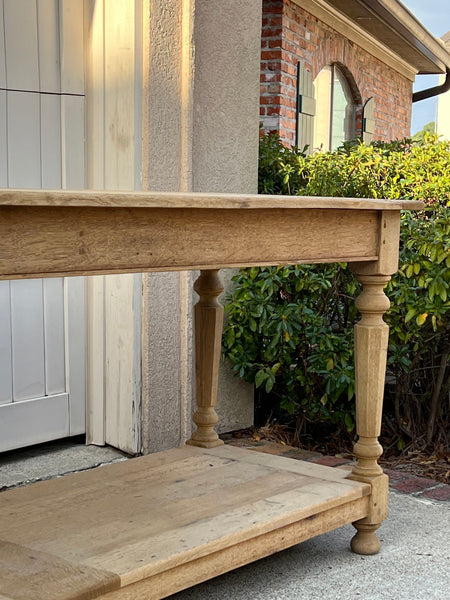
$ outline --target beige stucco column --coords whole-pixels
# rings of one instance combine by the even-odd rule
[[[173,0],[169,3],[164,0],[143,0],[145,57],[143,70],[144,108],[143,137],[143,188],[165,190],[256,193],[257,189],[257,162],[259,119],[259,68],[261,21],[261,0]],[[142,444],[144,453],[179,445],[190,435],[193,398],[192,329],[191,315],[192,301],[192,275],[187,273],[144,275],[143,290],[143,313]],[[253,389],[233,376],[226,362],[221,369],[218,410],[221,432],[251,425],[253,417]]]

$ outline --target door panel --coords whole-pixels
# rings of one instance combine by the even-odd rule
[[[39,91],[39,65],[38,58],[37,13],[36,2],[28,0],[4,0],[4,20],[6,79],[6,88],[14,90]]]
[[[40,123],[40,94],[7,91],[7,135],[8,157],[8,187],[21,188],[41,188]]]
[[[84,189],[84,128],[80,129],[80,124],[84,122],[84,96],[69,96],[61,96],[62,162],[63,167],[62,178],[62,187],[66,189]]]
[[[0,0],[0,85],[6,89],[0,90],[0,186],[26,188],[84,188],[83,2],[76,0]],[[85,432],[86,345],[85,278],[55,279],[0,282],[0,451],[16,448]],[[78,96],[61,94],[61,80],[68,87]]]
[[[63,394],[32,399],[0,406],[1,431],[0,444],[0,452],[18,447],[18,438],[22,447],[69,436],[69,426],[68,393]]]
[[[10,282],[11,288],[11,333],[13,384],[13,402],[45,395],[44,339],[43,291],[42,280],[24,280]]]
[[[60,93],[60,54],[59,47],[60,43],[59,26],[59,17],[58,0],[38,0],[37,23],[39,55],[39,71],[40,91],[56,93]]]
[[[61,162],[61,120],[59,117],[61,109],[61,99],[59,95],[45,95],[40,95],[41,136],[40,140],[41,146],[41,168],[42,188],[55,189],[61,188],[62,183]],[[81,150],[83,157],[83,148]],[[58,118],[54,117],[58,114]]]

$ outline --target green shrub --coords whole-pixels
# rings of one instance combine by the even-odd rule
[[[420,144],[407,140],[367,145],[361,143],[347,144],[337,151],[307,155],[296,149],[290,150],[284,147],[275,136],[266,136],[260,143],[259,188],[264,193],[328,196],[420,199],[426,202],[426,209],[417,214],[405,212],[402,217],[400,259],[402,267],[386,288],[392,304],[385,318],[391,328],[388,368],[396,387],[392,396],[392,419],[389,425],[397,434],[399,448],[412,439],[444,444],[449,427],[447,401],[450,389],[450,218],[450,144],[428,135]],[[270,396],[274,414],[280,412],[295,417],[298,431],[308,423],[328,422],[352,434],[354,427],[353,325],[358,318],[353,304],[359,286],[344,265],[243,268],[234,279],[235,287],[227,305],[228,319],[224,334],[224,352],[232,361],[236,373]]]

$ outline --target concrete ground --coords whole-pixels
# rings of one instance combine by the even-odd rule
[[[92,468],[109,463],[127,459],[120,451],[110,447],[86,446],[83,439],[77,440],[69,439],[0,454],[0,491],[34,482],[61,476],[69,473]]]

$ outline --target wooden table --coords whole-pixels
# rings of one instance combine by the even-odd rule
[[[381,316],[390,305],[382,290],[397,268],[401,208],[420,209],[422,203],[398,201],[202,194],[79,192],[5,190],[0,192],[0,279],[200,269],[195,288],[200,297],[195,309],[197,411],[193,417],[197,428],[187,446],[32,485],[0,494],[0,600],[132,600],[155,600],[352,521],[357,530],[351,549],[360,554],[376,554],[380,546],[375,531],[387,515],[388,481],[376,461],[383,451],[379,443],[388,329]],[[224,446],[214,430],[223,310],[216,299],[222,290],[217,269],[227,267],[347,261],[364,288],[356,302],[362,318],[355,328],[357,441],[354,451],[358,461],[351,472]]]

